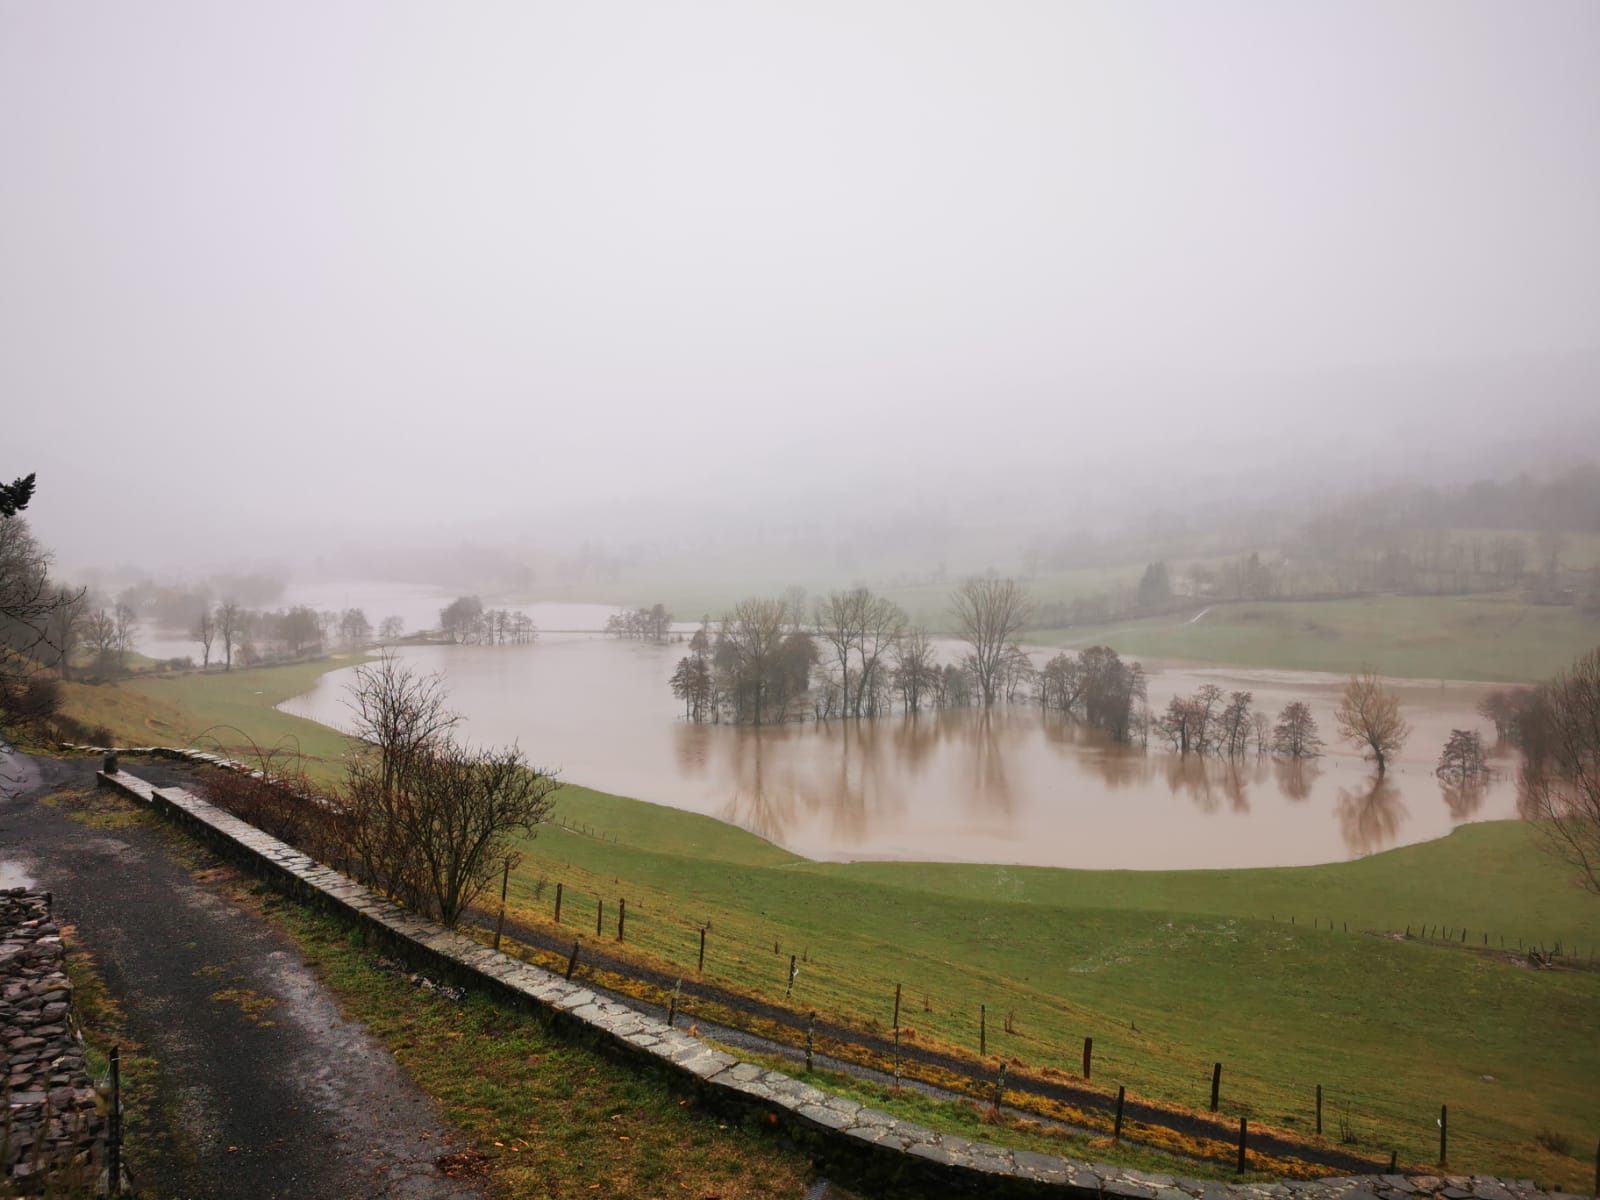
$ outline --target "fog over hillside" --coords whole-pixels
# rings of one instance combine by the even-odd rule
[[[289,8],[167,3],[94,12],[0,0],[0,475],[40,474],[32,524],[66,567],[131,563],[172,569],[276,563],[318,573],[498,547],[531,564],[582,551],[693,556],[775,544],[930,554],[959,543],[953,567],[1010,566],[1030,537],[1076,530],[1101,537],[1177,514],[1302,511],[1375,485],[1547,472],[1600,452],[1600,79],[1600,10],[1584,2],[1173,6],[875,3],[789,6],[482,4],[465,11],[402,3]]]

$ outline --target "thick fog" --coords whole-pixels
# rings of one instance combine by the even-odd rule
[[[687,544],[906,513],[1058,529],[1193,495],[1286,496],[1414,475],[1451,480],[1600,451],[1600,5],[1569,3],[891,3],[152,4],[83,6],[0,0],[0,477],[39,472],[32,524],[65,564],[296,561],[358,545],[496,543],[538,548],[625,536]]]

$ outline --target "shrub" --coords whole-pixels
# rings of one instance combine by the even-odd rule
[[[1535,1141],[1542,1147],[1556,1154],[1564,1156],[1570,1156],[1571,1150],[1571,1140],[1566,1134],[1547,1128],[1539,1131],[1535,1137]]]

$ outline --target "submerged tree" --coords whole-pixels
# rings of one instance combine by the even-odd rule
[[[1315,720],[1308,705],[1298,700],[1287,704],[1280,712],[1272,734],[1272,752],[1278,756],[1294,760],[1316,757],[1322,752],[1323,744],[1318,732]]]
[[[1013,579],[969,578],[951,596],[951,611],[956,620],[958,635],[972,646],[969,668],[986,707],[993,705],[1002,680],[1002,668],[1008,647],[1030,619],[1032,607],[1024,589]]]
[[[904,713],[915,715],[920,711],[925,701],[931,701],[937,689],[937,676],[940,670],[933,645],[925,630],[917,626],[902,635],[893,648],[893,681],[901,696]]]
[[[1391,758],[1401,750],[1411,731],[1411,726],[1401,717],[1398,697],[1384,687],[1375,671],[1368,669],[1352,676],[1346,686],[1335,714],[1341,735],[1353,745],[1364,750],[1374,760],[1378,774],[1383,775]]]
[[[1474,781],[1482,777],[1488,770],[1487,757],[1481,736],[1476,730],[1453,729],[1442,752],[1436,768],[1436,774],[1444,780],[1459,785]]]
[[[751,598],[740,602],[721,620],[712,659],[720,695],[735,721],[757,724],[778,723],[788,719],[791,703],[806,692],[816,652],[809,634],[789,624],[789,605],[782,599]]]
[[[1553,851],[1578,870],[1581,883],[1589,890],[1600,893],[1600,647],[1577,659],[1572,666],[1538,689],[1525,714],[1523,729],[1524,761],[1519,778],[1523,811],[1534,817]]]

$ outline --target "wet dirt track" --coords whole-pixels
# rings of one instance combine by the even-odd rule
[[[161,1106],[175,1136],[168,1145],[129,1150],[145,1172],[136,1182],[141,1194],[175,1198],[238,1196],[315,1200],[354,1197],[436,1200],[483,1196],[476,1184],[445,1177],[433,1163],[454,1148],[436,1107],[405,1075],[386,1048],[345,1017],[290,944],[261,917],[229,901],[221,885],[202,881],[172,857],[164,833],[148,825],[101,829],[80,823],[38,800],[61,787],[93,786],[93,760],[27,759],[9,754],[0,765],[0,859],[54,895],[57,921],[73,925],[124,1009],[129,1033],[159,1063]],[[155,782],[179,782],[178,771],[142,763]]]

